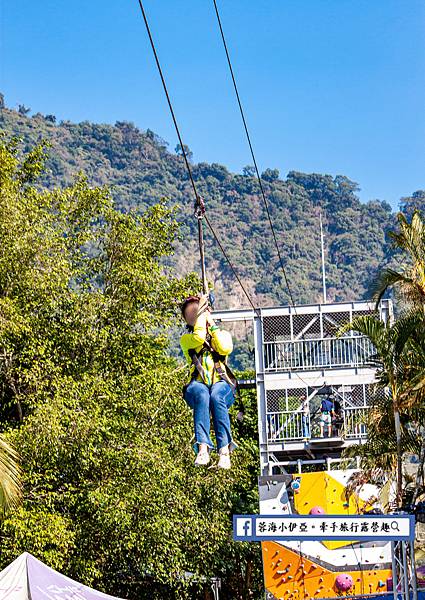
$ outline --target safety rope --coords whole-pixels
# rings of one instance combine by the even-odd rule
[[[200,254],[202,284],[203,288],[203,293],[206,294],[208,293],[208,286],[206,274],[205,259],[205,248],[203,232],[203,220],[205,216],[205,205],[203,199],[199,197],[199,202],[195,206],[195,215],[197,219],[198,227],[198,242]]]

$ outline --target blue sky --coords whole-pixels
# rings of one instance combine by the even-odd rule
[[[386,199],[396,208],[399,198],[425,186],[425,3],[421,0],[218,0],[260,168],[279,167],[282,177],[290,170],[347,175],[359,183],[361,199]],[[37,112],[56,114],[59,119],[111,122],[128,119],[143,129],[151,128],[175,146],[176,139],[136,0],[74,0],[71,4],[55,0],[9,2],[0,0],[0,86],[10,107],[22,102]],[[185,142],[191,147],[196,161],[220,162],[236,172],[251,162],[237,109],[214,16],[212,0],[144,0]]]

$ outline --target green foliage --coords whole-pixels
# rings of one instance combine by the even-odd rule
[[[19,114],[23,115],[27,115],[31,110],[30,108],[25,107],[25,105],[21,104],[18,106],[18,110]]]
[[[414,210],[410,219],[403,213],[398,214],[398,230],[390,233],[390,238],[395,248],[404,253],[404,257],[407,262],[403,271],[399,271],[389,268],[382,271],[378,278],[374,288],[374,294],[377,304],[389,288],[393,287],[398,291],[401,300],[420,307],[425,307],[425,225],[418,210]]]
[[[261,178],[269,182],[277,181],[279,178],[279,170],[277,169],[272,169],[268,168],[261,174]]]
[[[246,165],[242,170],[243,175],[247,177],[255,177],[256,173],[255,166],[251,165]]]
[[[176,155],[177,154],[182,156],[186,155],[186,158],[190,161],[191,161],[193,157],[193,153],[187,145],[183,145],[183,147],[179,144],[177,144],[175,148]]]
[[[400,203],[400,211],[407,217],[411,218],[415,210],[423,212],[425,207],[425,190],[419,190],[414,192],[411,197],[405,197],[401,198]]]
[[[65,516],[41,508],[28,510],[21,507],[14,516],[6,519],[2,527],[2,563],[12,562],[20,553],[29,552],[36,556],[43,556],[44,560],[53,568],[60,571],[65,570],[71,553],[76,550],[74,528],[70,519]]]
[[[324,226],[329,301],[360,300],[368,295],[369,286],[380,268],[390,262],[393,251],[385,233],[394,225],[394,217],[388,203],[376,201],[361,203],[356,194],[358,186],[346,177],[290,172],[285,180],[281,180],[276,169],[264,169],[263,180],[278,240],[296,302],[309,303],[321,300],[320,245],[318,210],[322,211]],[[199,269],[196,242],[196,224],[193,218],[193,196],[179,147],[176,154],[168,151],[166,143],[150,130],[143,132],[129,122],[117,122],[115,126],[84,122],[77,124],[65,121],[55,125],[40,114],[29,118],[11,110],[3,109],[3,130],[21,135],[29,149],[41,136],[51,143],[47,168],[40,182],[48,188],[58,184],[67,185],[80,170],[85,171],[89,184],[110,186],[114,201],[119,209],[141,211],[165,198],[168,206],[180,206],[175,218],[182,224],[182,239],[174,244],[175,254],[164,261],[184,274]],[[255,302],[261,305],[286,304],[289,298],[272,241],[258,184],[252,166],[244,167],[243,175],[233,174],[220,164],[193,163],[192,168],[199,191],[205,199],[208,213],[229,255],[251,292]],[[222,308],[246,303],[228,266],[208,232],[206,238],[207,266],[210,278],[218,289],[217,304]]]
[[[339,334],[352,330],[367,336],[375,348],[375,355],[370,358],[370,362],[377,367],[377,394],[368,418],[368,440],[364,445],[350,450],[349,454],[361,455],[363,467],[370,469],[379,468],[391,473],[397,463],[398,501],[401,502],[402,482],[402,460],[404,452],[412,452],[420,456],[416,487],[414,498],[419,494],[420,483],[424,486],[423,472],[425,457],[425,429],[423,425],[425,417],[425,320],[424,308],[425,292],[425,231],[424,222],[419,212],[415,210],[409,220],[402,212],[398,216],[399,230],[390,232],[390,237],[401,253],[403,269],[385,269],[379,275],[374,286],[377,303],[389,288],[397,288],[407,306],[394,323],[380,321],[377,315],[360,316],[341,328]]]
[[[178,325],[177,301],[198,289],[199,279],[192,274],[179,277],[166,261],[180,235],[174,209],[157,202],[145,210],[125,213],[115,208],[108,188],[91,186],[83,175],[62,189],[40,189],[35,178],[42,173],[45,150],[39,146],[23,154],[17,141],[0,143],[0,354],[1,424],[9,441],[19,450],[23,467],[24,495],[22,508],[8,516],[1,526],[1,567],[26,549],[50,565],[87,584],[125,598],[196,598],[211,576],[222,576],[227,598],[241,598],[261,586],[259,550],[231,543],[232,513],[254,511],[258,501],[256,489],[257,455],[255,394],[246,397],[246,417],[241,425],[236,419],[237,407],[231,410],[233,421],[240,447],[234,455],[232,472],[196,469],[193,465],[191,412],[180,395],[186,369],[168,354],[168,334]],[[251,573],[246,583],[245,564]]]

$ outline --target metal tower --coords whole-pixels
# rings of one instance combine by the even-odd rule
[[[259,309],[257,313],[251,310],[230,310],[214,313],[215,318],[223,323],[252,320],[253,325],[255,348],[255,359],[261,474],[265,476],[293,470],[292,465],[299,473],[303,465],[316,463],[328,468],[331,463],[340,461],[342,451],[349,446],[363,443],[367,435],[364,417],[369,409],[375,378],[375,369],[369,361],[375,350],[368,339],[354,332],[337,337],[340,326],[358,316],[372,314],[375,305],[367,302],[348,302]],[[328,426],[321,427],[321,399],[331,396],[338,410],[329,432]],[[378,314],[385,321],[392,318],[392,302],[387,300],[381,302]]]
[[[353,494],[346,495],[346,487],[356,470],[356,462],[347,465],[342,456],[345,448],[365,443],[367,436],[367,414],[377,390],[375,385],[376,369],[371,358],[376,351],[368,339],[354,331],[337,337],[339,328],[356,317],[373,313],[374,304],[366,302],[349,302],[247,310],[230,310],[213,313],[223,324],[241,321],[253,323],[257,399],[260,459],[260,514],[305,514],[350,515],[368,513],[381,507],[381,489],[373,483],[361,484]],[[266,599],[271,600],[293,600],[334,599],[343,593],[352,598],[368,596],[372,598],[417,598],[413,546],[382,541],[374,543],[350,542],[321,542],[312,540],[301,542],[262,542],[262,550]],[[393,315],[392,302],[382,300],[377,313],[380,319],[391,322]],[[331,400],[332,418],[323,410],[330,405],[322,400]],[[392,492],[389,487],[386,492],[389,498]]]

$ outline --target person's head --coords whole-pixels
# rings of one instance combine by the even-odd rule
[[[191,296],[186,298],[182,304],[181,309],[182,315],[184,319],[189,327],[194,327],[197,317],[199,305],[199,297],[195,296]]]

